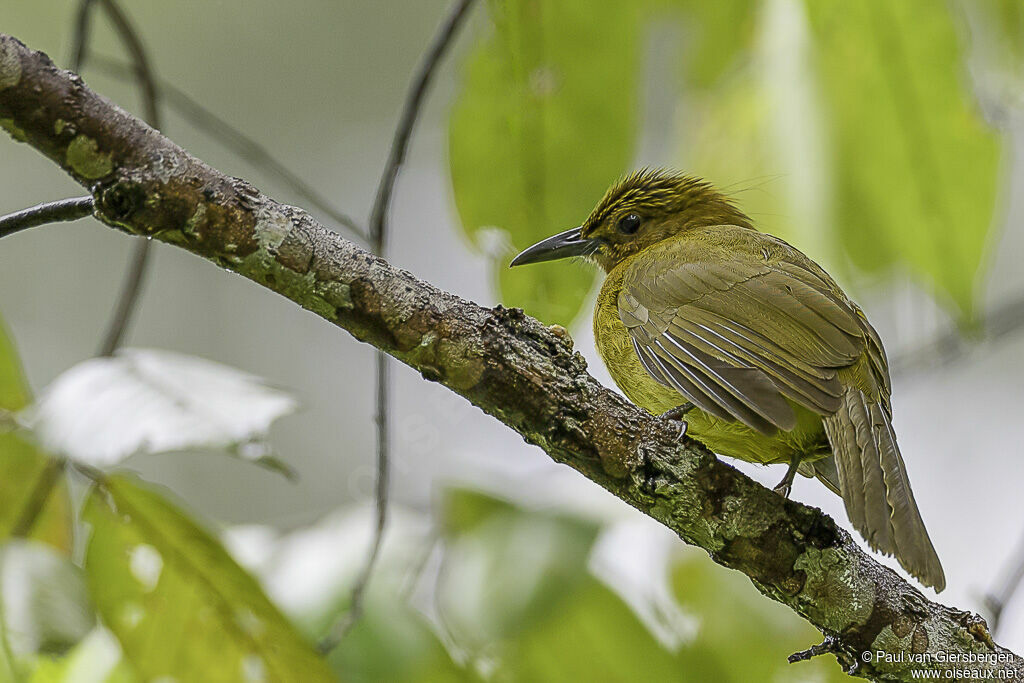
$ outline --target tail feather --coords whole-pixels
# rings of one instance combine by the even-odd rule
[[[872,401],[857,387],[847,387],[839,412],[824,419],[826,432],[832,447],[839,488],[852,524],[865,538],[873,549],[895,556],[903,567],[923,583],[941,591],[945,586],[944,573],[917,507],[888,415],[877,401]],[[830,467],[823,461],[820,467],[816,461],[815,470],[820,479],[828,476]]]
[[[880,440],[872,420],[869,407],[863,399],[863,394],[858,390],[854,390],[854,400],[845,399],[840,410],[847,409],[856,433],[856,445],[858,449],[862,475],[860,498],[865,502],[863,509],[866,520],[866,537],[872,547],[879,548],[890,548],[895,546],[894,533],[893,510],[888,501],[887,484],[882,465],[883,453],[885,446]]]
[[[839,478],[840,489],[851,524],[863,534],[868,527],[866,518],[863,492],[864,486],[864,474],[857,444],[857,433],[849,410],[846,405],[847,398],[844,393],[844,400],[835,416],[824,418],[824,425],[829,441],[833,446],[833,452]],[[836,444],[850,444],[846,447],[840,447]],[[840,455],[841,450],[845,453]]]

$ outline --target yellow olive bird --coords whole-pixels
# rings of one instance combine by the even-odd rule
[[[886,358],[880,339],[861,311],[822,268],[788,243],[755,229],[751,221],[727,198],[700,179],[662,170],[643,170],[625,178],[609,190],[581,227],[573,228],[533,245],[514,258],[512,266],[573,256],[589,258],[607,273],[593,318],[597,348],[616,384],[633,402],[652,413],[678,416],[684,405],[688,433],[717,453],[762,464],[785,463],[790,467],[776,490],[787,496],[796,472],[816,477],[842,497],[851,522],[874,549],[894,556],[911,575],[940,592],[946,586],[943,571],[916,505],[891,423],[890,381]]]

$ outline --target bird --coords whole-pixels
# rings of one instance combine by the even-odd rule
[[[944,572],[913,495],[892,424],[891,383],[883,342],[862,311],[820,266],[787,242],[761,231],[731,198],[700,178],[667,169],[641,169],[622,178],[610,188],[581,225],[538,242],[514,257],[511,267],[578,256],[606,272],[594,310],[593,327],[597,350],[617,386],[633,403],[655,415],[684,420],[685,433],[718,454],[754,463],[789,465],[776,491],[788,498],[796,473],[816,478],[842,498],[851,524],[874,550],[894,557],[910,575],[939,592],[946,586]]]

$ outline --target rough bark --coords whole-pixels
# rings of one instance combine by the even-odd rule
[[[0,33],[0,124],[17,140],[31,144],[88,189],[95,199],[95,217],[109,226],[181,247],[278,293],[418,370],[426,380],[442,383],[521,434],[527,440],[676,532],[686,542],[704,548],[717,563],[745,573],[763,594],[790,607],[829,637],[825,648],[859,675],[877,680],[911,681],[911,669],[930,669],[937,678],[983,677],[992,670],[997,680],[1024,680],[1024,660],[994,644],[981,617],[927,600],[922,593],[868,555],[821,511],[784,499],[719,460],[699,444],[678,436],[678,426],[643,412],[597,382],[567,340],[518,310],[481,307],[415,278],[325,228],[300,209],[274,202],[245,181],[216,172],[122,109],[89,90],[78,76],[59,69],[45,56]],[[898,661],[864,660],[863,653],[885,652]],[[912,660],[929,654],[934,660],[924,666]]]

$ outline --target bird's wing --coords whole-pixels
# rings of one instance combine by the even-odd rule
[[[764,433],[793,429],[797,420],[788,399],[824,416],[837,412],[844,393],[836,372],[858,361],[867,349],[871,361],[885,377],[865,380],[885,393],[888,378],[880,344],[857,307],[847,300],[819,267],[783,241],[744,229],[717,226],[716,247],[685,239],[658,244],[627,267],[617,304],[620,318],[627,328],[643,366],[656,380],[679,391],[702,410],[727,420],[737,420]],[[741,239],[727,240],[731,230],[744,231]]]

